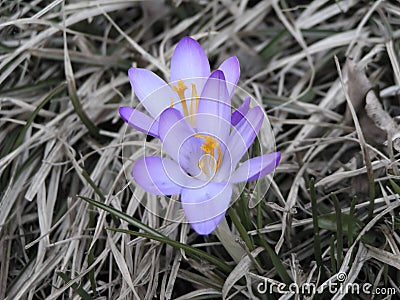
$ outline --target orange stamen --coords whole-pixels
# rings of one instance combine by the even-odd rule
[[[183,110],[186,117],[189,116],[189,113],[187,105],[185,96],[184,94],[187,87],[182,80],[178,80],[178,85],[176,86],[172,86],[172,88],[178,95],[182,103]]]
[[[195,134],[194,136],[205,140],[201,147],[205,157],[199,160],[198,166],[202,172],[208,176],[211,176],[217,172],[219,168],[222,161],[222,152],[217,140],[213,137],[207,135],[199,134]],[[218,156],[215,164],[215,147],[217,150],[217,154]]]

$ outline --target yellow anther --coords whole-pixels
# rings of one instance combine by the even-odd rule
[[[217,172],[219,168],[222,161],[222,152],[217,140],[213,137],[207,135],[199,134],[195,134],[194,136],[205,140],[201,146],[202,152],[203,150],[204,155],[198,162],[198,166],[202,172],[208,176],[211,176]],[[215,163],[215,149],[217,149],[217,158]]]
[[[178,85],[176,86],[172,86],[172,88],[178,95],[182,103],[182,105],[185,116],[189,116],[189,112],[187,107],[185,95],[184,94],[187,87],[182,80],[178,80]]]
[[[184,98],[184,92],[187,88],[187,87],[182,80],[178,80],[178,85],[176,86],[172,86],[173,90],[178,93],[178,94],[180,98]]]
[[[174,100],[171,96],[170,98],[170,108],[173,108],[174,106]]]
[[[201,147],[201,148],[205,154],[209,154],[211,155],[216,147],[218,146],[218,142],[213,137],[207,136],[206,135],[205,140],[204,144]]]
[[[198,109],[199,101],[200,98],[197,92],[196,85],[192,83],[191,85],[192,87],[192,92],[191,105],[190,114],[193,115],[193,114],[197,113]]]
[[[195,116],[198,110],[200,97],[199,96],[197,92],[196,85],[192,83],[191,85],[192,93],[190,101],[190,108],[188,105],[185,96],[185,92],[188,88],[183,81],[184,80],[178,80],[178,81],[177,85],[173,86],[171,86],[173,90],[177,93],[181,103],[182,103],[183,112],[185,117],[189,117],[189,121],[192,126],[196,127]],[[173,107],[173,100],[171,100],[171,104],[170,107]]]

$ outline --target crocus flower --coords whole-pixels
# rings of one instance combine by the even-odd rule
[[[197,112],[199,96],[207,79],[210,75],[210,65],[207,57],[204,51],[198,42],[189,37],[184,37],[177,45],[171,59],[170,76],[170,83],[168,84],[156,74],[148,70],[140,68],[130,68],[128,73],[131,84],[136,95],[149,114],[144,113],[136,109],[127,106],[121,107],[119,111],[122,118],[132,127],[151,136],[158,137],[159,116],[167,108],[173,107],[181,112],[184,116],[189,117],[193,115]],[[228,83],[227,92],[231,96],[240,75],[240,69],[238,60],[234,55],[224,61],[218,68],[224,73],[225,79]],[[233,120],[238,120],[246,111],[246,101],[240,109],[240,113],[236,113]]]
[[[163,148],[168,157],[154,156],[143,157],[134,164],[132,173],[135,180],[147,192],[159,195],[168,195],[179,194],[186,217],[192,227],[198,234],[207,235],[215,229],[223,218],[232,198],[234,184],[258,179],[272,172],[280,162],[280,152],[266,154],[240,162],[260,130],[264,117],[263,109],[258,106],[249,108],[247,99],[241,110],[231,115],[230,95],[224,71],[218,69],[209,76],[202,89],[201,95],[196,100],[196,108],[191,115],[176,107],[164,108],[158,120],[156,135],[160,138]]]

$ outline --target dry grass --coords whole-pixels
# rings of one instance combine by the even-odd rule
[[[400,266],[400,187],[400,133],[398,126],[400,111],[400,44],[400,1],[280,1],[276,0],[164,1],[61,1],[4,1],[0,2],[0,196],[0,299],[208,299],[212,298],[241,299],[287,299],[294,295],[258,294],[256,286],[266,278],[275,283],[335,282],[338,271],[347,273],[346,283],[369,283],[375,288],[392,288],[399,296]],[[131,162],[144,155],[142,148],[145,135],[131,130],[126,137],[126,127],[117,115],[119,106],[137,104],[128,82],[127,69],[132,65],[150,69],[168,78],[170,56],[179,39],[188,34],[198,39],[206,50],[214,67],[228,56],[237,55],[241,63],[242,74],[239,85],[253,95],[267,110],[282,160],[265,199],[254,208],[248,208],[246,198],[234,205],[219,233],[238,241],[230,244],[219,236],[201,237],[190,231],[178,203],[146,193],[129,180]],[[155,235],[141,237],[104,228],[139,231],[138,227],[84,201],[75,195],[97,200],[122,211],[155,230]],[[365,106],[366,94],[376,87],[377,103],[382,103],[381,111],[371,113]],[[371,297],[328,292],[326,288],[321,297],[348,298]],[[156,241],[156,232],[187,245],[187,249],[163,239]],[[221,262],[214,263],[192,249],[199,249]],[[157,151],[156,141],[150,141],[148,151]],[[315,178],[315,197],[309,188]],[[353,62],[345,64],[346,57],[351,57]]]

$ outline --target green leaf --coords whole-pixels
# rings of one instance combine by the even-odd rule
[[[123,212],[105,204],[101,202],[82,196],[78,195],[78,197],[87,202],[91,204],[108,212],[114,216],[115,216],[125,221],[129,224],[135,226],[144,231],[152,235],[162,238],[167,238],[164,235],[144,224],[135,218],[128,215]]]
[[[92,298],[81,286],[76,283],[72,283],[71,287],[82,299],[87,300],[91,300]],[[62,279],[67,285],[71,280],[71,278],[63,272],[60,271],[55,273],[62,278]]]
[[[357,197],[353,197],[351,204],[349,217],[349,221],[348,226],[349,226],[348,231],[349,236],[348,237],[348,247],[350,247],[353,243],[353,235],[355,231],[354,227],[355,223],[354,220],[356,220],[355,215],[354,217],[355,210],[355,206],[357,201]],[[343,216],[342,217],[343,219]]]
[[[336,213],[329,213],[331,214],[326,214],[318,216],[318,224],[319,228],[320,228],[335,232],[337,231],[337,218]],[[349,225],[351,222],[355,222],[355,226],[351,226],[349,227],[354,229],[353,230],[352,234],[356,236],[363,223],[359,220],[355,218],[351,218],[350,215],[346,214],[342,214],[342,225],[343,233],[347,235],[348,235]]]
[[[224,272],[228,274],[233,268],[224,262],[213,256],[203,251],[170,239],[164,235],[155,230],[136,219],[128,215],[123,212],[105,204],[89,198],[77,195],[78,197],[87,202],[110,213],[111,214],[144,231],[146,233],[142,233],[134,231],[118,229],[110,229],[116,231],[130,234],[147,238],[161,242],[186,251],[194,258],[202,258],[217,266]]]
[[[262,57],[266,60],[268,60],[274,56],[277,53],[282,50],[282,47],[283,39],[289,35],[289,32],[285,29],[283,29],[275,35],[275,37],[271,39],[269,43],[261,50],[260,55]]]
[[[89,210],[89,220],[87,228],[90,233],[90,231],[92,230],[90,229],[95,227],[95,218],[94,214],[93,205],[90,205]],[[94,296],[96,296],[96,288],[95,271],[93,267],[89,272],[89,274],[88,274],[92,290]],[[93,247],[91,247],[89,242],[86,247],[90,247],[88,250],[87,260],[88,264],[88,268],[89,267],[94,264],[95,260],[94,251]],[[91,241],[92,242],[93,238]]]
[[[228,208],[228,213],[234,225],[238,231],[243,241],[244,241],[250,252],[254,250],[256,248],[255,247],[250,236],[248,235],[247,231],[241,222],[235,210],[231,208]]]
[[[246,230],[252,230],[253,228],[251,221],[250,213],[249,212],[248,201],[245,196],[244,192],[242,192],[239,199],[235,205],[236,206],[236,210],[241,221]]]
[[[101,134],[99,133],[99,129],[89,118],[86,113],[82,108],[78,94],[76,88],[74,76],[67,46],[66,39],[66,33],[64,30],[64,68],[67,85],[68,89],[68,93],[73,106],[76,113],[82,122],[86,127],[88,129],[89,133],[98,138],[101,138]]]
[[[113,228],[106,228],[109,230],[129,234],[146,238],[164,243],[169,245],[175,248],[184,250],[188,255],[197,260],[200,258],[204,259],[220,268],[224,273],[228,274],[234,269],[221,260],[197,248],[192,247],[188,245],[172,240],[166,237],[162,237],[151,234],[138,232],[129,230]]]
[[[38,106],[32,113],[31,115],[26,122],[26,123],[19,135],[13,147],[13,151],[14,150],[19,147],[22,143],[27,131],[31,125],[41,109],[45,106],[47,102],[51,100],[54,96],[64,89],[65,85],[65,81],[51,91],[46,95]]]
[[[400,187],[396,182],[391,179],[389,179],[390,183],[392,186],[392,187],[399,196],[400,194]]]
[[[341,209],[340,203],[336,195],[332,194],[332,196],[334,203],[336,213],[337,237],[337,265],[338,269],[342,264],[343,256],[343,223],[342,218],[343,220],[343,215]],[[352,222],[352,219],[351,221],[349,217],[349,221]],[[347,228],[350,228],[349,224]]]
[[[37,81],[33,83],[29,83],[29,84],[16,87],[13,87],[9,89],[3,90],[0,91],[0,96],[19,96],[19,97],[23,94],[38,94],[38,91],[43,90],[49,90],[51,86],[55,84],[60,82],[60,78],[48,78],[48,79],[41,81]]]
[[[323,264],[322,256],[320,239],[319,232],[318,211],[317,206],[316,194],[314,186],[314,178],[311,178],[310,183],[310,195],[312,207],[313,228],[314,232],[314,255],[318,266],[321,267]]]
[[[88,184],[92,187],[95,192],[100,198],[100,199],[104,201],[106,198],[95,183],[93,181],[88,173],[83,169],[81,173],[83,177],[87,180]]]
[[[309,89],[301,98],[300,97],[298,101],[308,103],[313,103],[314,100],[316,96],[316,93],[311,89]]]
[[[286,270],[283,264],[278,256],[268,243],[263,239],[261,234],[259,234],[259,240],[261,245],[267,252],[270,257],[273,264],[278,274],[282,280],[285,284],[289,285],[293,282]]]
[[[335,257],[335,245],[334,247],[335,236],[333,235],[331,235],[330,242],[330,259],[332,271],[333,273],[337,273],[337,267]]]

